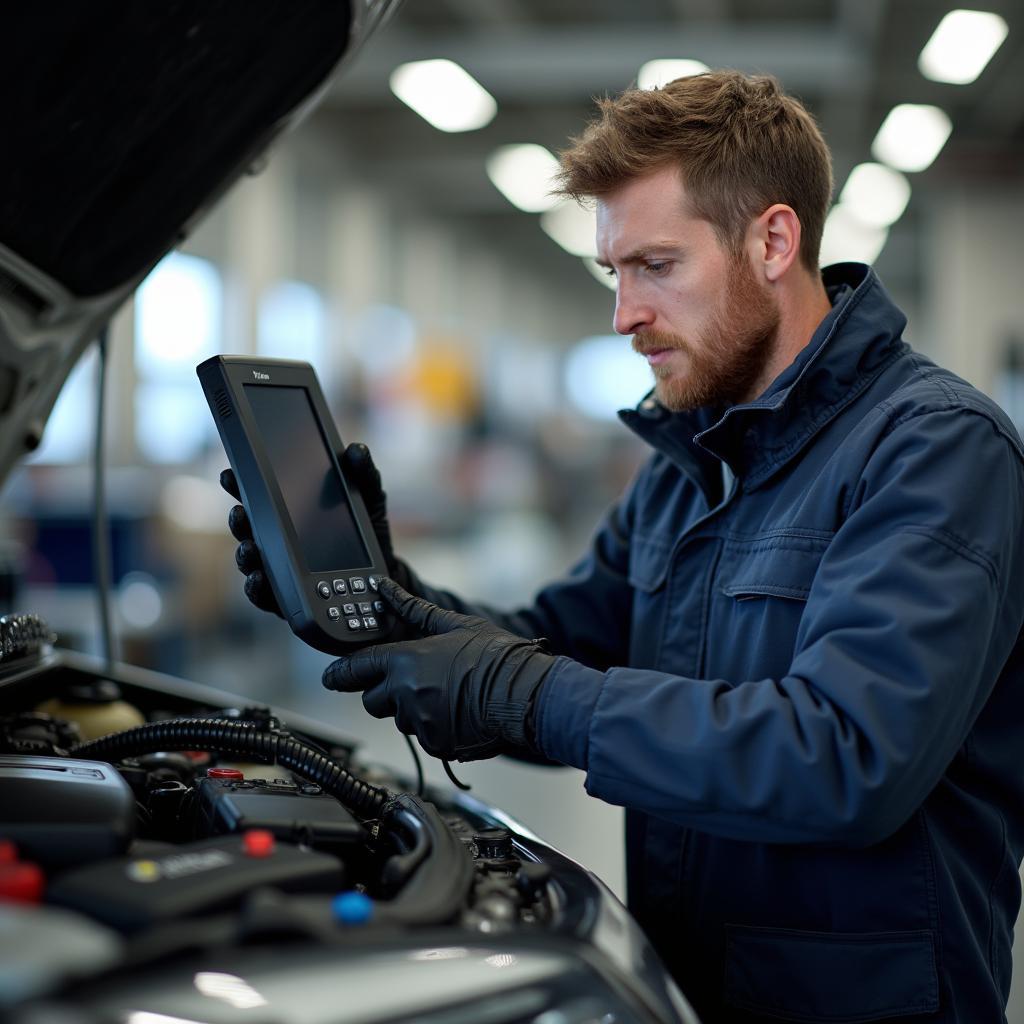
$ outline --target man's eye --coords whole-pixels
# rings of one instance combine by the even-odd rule
[[[670,261],[652,261],[645,264],[645,269],[652,274],[659,275],[665,273],[670,265]]]
[[[603,268],[603,273],[607,276],[614,279],[616,276],[616,272],[614,268],[610,267]]]

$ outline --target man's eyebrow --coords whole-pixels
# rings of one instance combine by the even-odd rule
[[[651,258],[653,254],[678,254],[682,251],[682,247],[675,243],[665,243],[646,246],[633,251],[618,261],[622,266],[646,261]],[[607,261],[598,256],[595,261],[598,265],[610,269],[612,265]]]

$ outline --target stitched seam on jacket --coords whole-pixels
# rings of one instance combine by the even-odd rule
[[[727,531],[723,536],[727,541],[752,542],[777,538],[783,539],[791,537],[795,539],[829,542],[834,538],[835,532],[831,531],[797,527],[782,527],[753,533],[744,533],[736,531]]]
[[[1002,877],[1007,867],[1006,844],[1006,823],[1002,814],[997,811],[999,821],[1001,829],[1000,838],[1000,853],[998,865],[989,888],[988,897],[989,930],[988,957],[990,973],[993,979],[997,979],[997,968],[995,954],[994,894],[998,883]]]
[[[926,886],[927,886],[930,908],[934,915],[933,950],[933,959],[937,967],[943,963],[944,954],[943,949],[943,934],[938,896],[932,838],[926,812],[922,805],[916,812],[924,839],[924,850],[927,868]],[[941,990],[939,995],[941,1003]],[[941,976],[939,982],[941,987]]]
[[[898,416],[890,397],[879,403],[877,408],[886,410],[892,418],[883,437],[887,437],[897,427],[914,418],[931,415],[937,412],[965,413],[977,416],[985,420],[994,431],[1007,442],[1017,458],[1024,464],[1024,452],[1019,438],[1011,437],[999,422],[985,411],[969,405],[952,393],[951,406],[940,410],[932,409],[911,409]]]
[[[741,540],[725,539],[726,548],[731,552],[741,554],[775,553],[823,554],[832,542],[833,538],[831,535],[827,540],[820,538],[776,538]],[[779,543],[788,539],[791,543]]]
[[[912,358],[913,364],[918,373],[920,378],[932,384],[941,390],[951,403],[962,404],[962,399],[954,389],[931,367],[926,367],[919,355],[915,353]]]
[[[994,562],[986,553],[974,547],[952,532],[935,527],[909,525],[902,528],[905,532],[921,535],[938,543],[953,553],[977,565],[986,571],[994,584],[998,585],[998,572]]]

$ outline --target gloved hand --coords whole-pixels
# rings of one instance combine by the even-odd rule
[[[426,634],[420,639],[368,647],[332,663],[322,675],[325,688],[346,692],[363,691],[363,705],[376,718],[393,716],[401,732],[416,735],[425,750],[436,757],[466,761],[491,757],[515,747],[536,750],[528,720],[539,690],[557,658],[544,651],[539,640],[526,640],[477,617],[447,611],[410,594],[392,580],[384,578],[378,591],[400,620]]]
[[[394,578],[407,584],[412,580],[411,571],[394,553],[387,513],[386,495],[382,487],[381,477],[366,446],[360,442],[347,445],[341,457],[341,467],[350,485],[355,487],[362,496],[389,573]],[[258,608],[282,616],[265,573],[260,553],[255,541],[246,511],[241,504],[230,508],[227,524],[232,535],[240,542],[236,550],[236,565],[246,577],[244,588],[245,596]],[[220,485],[236,500],[241,500],[239,488],[232,469],[225,469],[220,475]]]

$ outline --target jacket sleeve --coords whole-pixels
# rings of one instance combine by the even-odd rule
[[[549,584],[540,591],[531,607],[512,612],[505,612],[484,604],[469,602],[452,593],[415,581],[416,592],[436,605],[465,614],[480,616],[518,635],[530,638],[545,637],[552,653],[565,655],[590,668],[605,669],[628,660],[631,597],[628,582],[628,568],[632,510],[638,485],[636,479],[624,496],[605,516],[586,555],[561,579]]]
[[[616,667],[601,673],[561,658],[542,688],[537,715],[537,739],[545,755],[586,770],[588,792],[597,797],[726,837],[755,841],[866,845],[883,839],[907,820],[935,786],[974,723],[1018,639],[1024,610],[1024,467],[1019,449],[985,416],[960,409],[908,415],[891,423],[866,464],[848,515],[820,562],[802,618],[787,675],[734,683]]]

